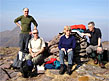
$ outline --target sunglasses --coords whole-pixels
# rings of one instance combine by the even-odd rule
[[[39,34],[37,33],[32,33],[35,34]]]

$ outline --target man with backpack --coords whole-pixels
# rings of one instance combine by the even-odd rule
[[[36,71],[37,71],[37,66],[41,61],[42,63],[43,57],[43,53],[45,49],[45,43],[43,39],[44,38],[39,37],[38,35],[39,33],[37,29],[34,29],[32,33],[33,34],[33,38],[30,39],[28,46],[29,50],[29,54],[25,55],[25,59],[27,63],[27,65],[33,66],[32,65],[32,63],[35,67]]]

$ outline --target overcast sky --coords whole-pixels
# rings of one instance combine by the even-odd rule
[[[101,29],[103,35],[102,40],[105,41],[109,40],[109,32],[108,34],[109,28],[109,0],[0,0],[0,31],[11,30],[15,28],[16,26],[13,20],[19,16],[23,15],[23,13],[22,9],[26,7],[30,9],[30,10],[29,14],[33,16],[36,20],[38,23],[38,29],[40,33],[40,36],[44,38],[46,40],[48,40],[52,38],[60,32],[63,31],[63,27],[66,25],[84,24],[87,28],[87,23],[91,21],[94,21],[96,25],[96,27]],[[32,27],[33,29],[33,24]]]

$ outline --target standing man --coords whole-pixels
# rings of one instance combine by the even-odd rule
[[[88,36],[90,40],[90,44],[86,49],[87,54],[90,54],[94,60],[95,65],[96,64],[99,63],[99,64],[101,68],[105,68],[104,64],[102,62],[103,56],[102,52],[103,54],[103,49],[101,43],[101,39],[102,35],[100,29],[99,28],[95,28],[95,23],[93,22],[89,22],[88,25],[88,30],[84,31],[86,32],[82,34]]]
[[[14,22],[18,27],[20,27],[21,32],[19,38],[20,40],[19,41],[20,51],[28,53],[28,44],[29,40],[31,37],[31,23],[35,24],[34,25],[34,29],[37,29],[38,24],[37,23],[33,17],[27,14],[29,14],[29,9],[28,8],[24,8],[23,11],[24,15],[21,16],[15,19]],[[21,24],[17,22],[20,21],[21,21]]]

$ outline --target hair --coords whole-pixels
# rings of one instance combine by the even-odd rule
[[[95,25],[96,24],[92,21],[88,23],[88,25],[92,24],[94,27]]]
[[[67,30],[71,31],[71,27],[69,26],[64,26],[64,31],[63,31],[65,35],[66,31]]]
[[[37,30],[38,35],[39,33],[38,29],[32,29],[34,30],[32,31]]]
[[[23,12],[24,10],[25,9],[27,8],[23,8]],[[28,9],[27,7],[28,11],[30,10]]]

